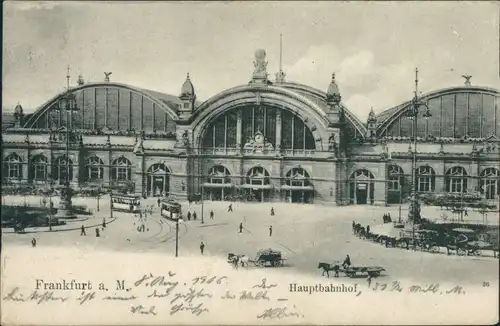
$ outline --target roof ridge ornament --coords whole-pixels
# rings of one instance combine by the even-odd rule
[[[269,83],[268,79],[267,66],[268,62],[266,60],[266,51],[263,49],[258,49],[255,53],[254,70],[251,83],[254,84],[262,84],[266,85]]]
[[[111,72],[104,72],[105,77],[104,81],[106,82],[110,82],[110,78],[108,77],[113,73]]]
[[[473,77],[470,75],[462,75],[462,76],[465,80],[464,84],[465,84],[466,87],[471,87],[471,84],[470,79]]]
[[[335,106],[340,104],[341,98],[338,86],[336,83],[335,79],[336,75],[335,73],[332,73],[332,79],[326,93],[326,97],[327,103],[331,106]]]

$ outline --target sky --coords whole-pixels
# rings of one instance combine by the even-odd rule
[[[189,71],[199,100],[204,101],[226,89],[248,83],[252,77],[254,54],[258,48],[267,51],[268,71],[272,80],[279,68],[280,34],[283,34],[283,67],[288,81],[301,83],[326,91],[334,72],[345,106],[364,121],[372,107],[376,113],[400,104],[413,96],[416,66],[419,70],[419,90],[424,93],[444,88],[463,85],[462,75],[472,75],[471,84],[500,89],[499,69],[499,21],[500,5],[493,2],[386,2],[212,2],[112,3],[4,2],[3,41],[3,110],[11,110],[19,101],[26,112],[31,112],[64,89],[66,84],[66,67],[70,66],[71,84],[75,85],[78,74],[90,82],[103,81],[105,72],[112,72],[111,81],[177,95]]]

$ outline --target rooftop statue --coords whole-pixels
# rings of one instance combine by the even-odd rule
[[[254,78],[262,79],[266,79],[268,75],[267,72],[266,51],[262,49],[260,49],[255,52],[255,58],[254,65],[255,69],[253,75]]]

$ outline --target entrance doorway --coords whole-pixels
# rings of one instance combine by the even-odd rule
[[[368,184],[366,183],[358,183],[356,186],[356,204],[367,204],[368,202]]]
[[[286,175],[285,186],[287,190],[286,195],[287,202],[296,203],[312,203],[312,198],[314,193],[314,189],[311,182],[309,173],[299,166],[294,168],[290,169]]]
[[[160,197],[168,196],[169,192],[169,179],[170,171],[163,163],[158,163],[153,165],[148,169],[147,176],[147,187],[146,192],[148,196]]]
[[[373,174],[370,171],[363,169],[354,172],[350,177],[350,183],[349,181],[350,189],[350,202],[354,204],[373,204],[374,200],[374,187],[375,187]]]
[[[247,196],[249,201],[265,202],[270,201],[271,190],[272,186],[270,184],[270,175],[267,170],[260,166],[256,166],[249,170],[247,174],[246,183],[243,188],[247,188]]]

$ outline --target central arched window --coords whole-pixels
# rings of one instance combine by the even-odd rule
[[[47,170],[48,162],[47,158],[43,155],[36,155],[32,160],[32,176],[35,181],[43,181],[47,180]]]
[[[103,178],[104,170],[103,165],[104,167],[104,162],[98,157],[97,156],[93,156],[88,159],[87,164],[87,180],[89,181],[102,180]]]
[[[285,181],[287,186],[298,187],[306,187],[310,185],[310,177],[308,173],[302,168],[296,167],[297,168],[292,168],[286,175],[286,181]]]
[[[248,148],[254,143],[262,142],[262,146],[275,149],[279,148],[293,150],[315,150],[315,141],[311,131],[300,117],[284,108],[278,108],[267,105],[249,105],[235,108],[223,114],[218,117],[208,125],[203,138],[202,145],[205,148]],[[262,134],[262,139],[256,138],[257,134]],[[238,128],[238,120],[240,119],[240,128]]]
[[[113,181],[127,181],[131,180],[131,163],[127,158],[123,157],[119,157],[112,162],[111,175]]]
[[[449,169],[446,173],[446,188],[448,192],[455,193],[463,193],[467,192],[467,173],[463,167],[457,166],[458,167],[453,167]]]
[[[499,185],[500,183],[500,173],[498,169],[492,168],[485,168],[480,174],[480,192],[485,195],[485,199],[495,199],[500,193]]]
[[[5,176],[12,179],[22,179],[23,175],[22,167],[23,163],[23,162],[20,156],[15,153],[9,155],[4,159],[3,164],[3,170],[4,176]]]
[[[257,166],[252,168],[248,171],[246,180],[247,184],[252,185],[266,185],[270,184],[270,175],[268,171],[264,168],[260,166]]]
[[[230,174],[229,170],[225,167],[220,165],[213,166],[210,170],[208,177],[208,182],[212,184],[227,184],[231,183],[230,178]]]
[[[434,169],[429,166],[422,166],[418,168],[417,173],[417,180],[418,192],[431,192],[435,191],[435,173]]]

